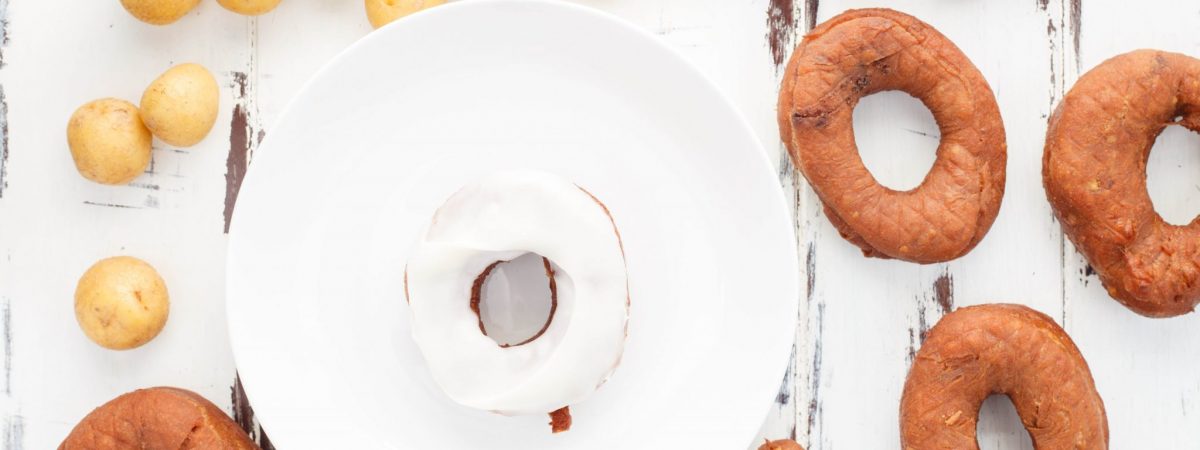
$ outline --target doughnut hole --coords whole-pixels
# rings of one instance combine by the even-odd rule
[[[985,400],[981,408],[977,424],[977,439],[979,446],[979,450],[1034,450],[1033,443],[1028,431],[1024,427],[1011,400],[1005,395],[993,395]]]
[[[499,261],[488,267],[476,280],[472,290],[471,305],[479,317],[481,331],[502,347],[518,346],[537,340],[550,325],[558,305],[558,291],[556,279],[566,276],[558,267],[547,259],[535,253],[527,253],[509,261]]]
[[[1200,135],[1180,126],[1168,126],[1156,139],[1148,157],[1146,167],[1149,196],[1156,212],[1168,223],[1175,225],[1187,225],[1195,219],[1200,211],[1200,151]]]
[[[897,191],[909,191],[919,186],[931,169],[936,159],[936,150],[940,141],[940,131],[932,113],[921,101],[902,91],[885,91],[862,98],[853,113],[853,132],[860,157],[868,170],[881,185]]]

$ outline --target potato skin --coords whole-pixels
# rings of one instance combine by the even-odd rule
[[[140,102],[140,112],[143,121],[152,134],[168,144],[184,147],[195,145],[204,139],[211,130],[217,119],[220,93],[219,87],[213,75],[201,65],[192,63],[185,63],[170,68],[150,84],[144,92]]]
[[[222,7],[239,14],[251,16],[261,15],[270,11],[277,7],[281,0],[217,0]]]
[[[446,0],[365,0],[365,8],[368,19],[373,27],[377,29],[387,24],[400,18],[424,9],[444,4]]]
[[[100,260],[89,268],[79,280],[75,294],[75,308],[76,318],[84,333],[92,340],[103,347],[115,350],[125,350],[138,347],[148,342],[158,335],[167,321],[169,310],[169,297],[165,283],[153,267],[141,260],[126,255]]]
[[[200,0],[121,0],[122,6],[134,17],[146,23],[157,25],[167,25],[177,21],[197,6]]]
[[[98,183],[114,185],[128,183],[141,174],[150,162],[152,140],[150,131],[145,127],[136,106],[126,101],[112,98],[106,98],[87,103],[78,108],[71,117],[67,129],[68,144],[77,169],[82,176]]]

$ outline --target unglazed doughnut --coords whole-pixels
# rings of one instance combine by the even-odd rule
[[[78,423],[57,449],[62,450],[127,450],[132,449],[155,450],[259,450],[258,446],[224,413],[216,406],[196,393],[177,388],[159,387],[139,390],[122,395],[94,410]]]
[[[408,262],[406,272],[407,294],[411,312],[413,336],[437,384],[451,399],[463,405],[508,415],[559,413],[553,420],[557,428],[570,420],[564,407],[583,401],[610,376],[618,364],[624,349],[629,303],[623,248],[613,220],[602,203],[582,188],[563,178],[538,171],[521,170],[495,173],[460,189],[440,206]],[[498,261],[508,261],[527,253],[534,253],[548,259],[557,269],[552,271],[556,298],[555,312],[539,338],[520,345],[502,347],[482,332],[479,315],[472,308],[472,294],[478,295],[477,280]]]
[[[803,450],[805,449],[793,440],[787,439],[781,439],[783,440],[768,441],[764,442],[757,450]]]
[[[1200,132],[1200,60],[1180,54],[1151,50],[1140,50],[1110,58],[1082,76],[1061,102],[1049,123],[1043,159],[1043,180],[1047,196],[1064,231],[1095,270],[1110,295],[1135,312],[1152,317],[1175,316],[1191,312],[1200,301],[1200,220],[1181,227],[1164,222],[1154,209],[1146,187],[1146,162],[1155,140],[1167,125],[1176,124]]]
[[[781,137],[791,157],[823,203],[826,215],[844,238],[862,249],[865,256],[900,259],[920,263],[949,261],[967,253],[979,243],[998,214],[1005,185],[1006,143],[1002,121],[994,96],[982,74],[954,44],[930,26],[909,15],[886,9],[849,10],[823,23],[805,36],[791,57],[782,82],[777,113]],[[857,151],[852,125],[853,111],[861,97],[888,90],[901,90],[921,100],[933,113],[942,135],[934,165],[918,188],[900,193],[879,184],[863,163]]]
[[[1086,362],[1067,334],[1047,316],[1026,307],[1017,305],[993,304],[960,309],[947,315],[931,330],[916,356],[907,378],[901,402],[901,448],[906,450],[977,449],[976,424],[981,404],[989,395],[1002,394],[1010,397],[1036,448],[1042,450],[1098,450],[1108,448],[1108,431],[1105,410]]]

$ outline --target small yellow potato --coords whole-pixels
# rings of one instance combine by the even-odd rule
[[[220,5],[229,10],[243,15],[254,16],[266,13],[274,9],[279,4],[281,0],[217,0]]]
[[[144,22],[156,25],[166,25],[177,21],[197,6],[200,0],[121,0],[122,5],[131,15]]]
[[[143,122],[153,135],[171,145],[185,147],[194,145],[205,139],[217,120],[220,93],[217,81],[207,69],[198,64],[187,63],[172,67],[151,83],[144,92],[140,102],[140,111]]]
[[[365,0],[365,6],[368,19],[374,28],[379,28],[391,22],[400,18],[424,9],[444,4],[446,0]]]
[[[67,129],[68,144],[77,169],[82,176],[98,183],[114,185],[128,183],[141,174],[149,164],[151,157],[151,133],[143,123],[136,106],[126,101],[113,98],[106,98],[87,103],[77,109],[71,117]]]
[[[125,350],[139,347],[156,337],[163,328],[167,320],[169,311],[169,299],[167,289],[163,280],[152,266],[139,259],[125,256],[102,259],[89,268],[79,280],[75,294],[75,316],[82,330],[91,340],[103,347],[115,350]]]

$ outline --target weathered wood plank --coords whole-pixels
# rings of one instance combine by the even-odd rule
[[[7,170],[7,163],[9,158],[8,151],[8,110],[4,87],[0,84],[0,199],[4,198],[4,191],[7,187],[7,182],[6,178]],[[0,70],[5,66],[4,54],[4,50],[10,44],[8,9],[9,9],[8,0],[0,0]]]
[[[801,413],[807,411],[808,405],[799,403],[799,394],[803,383],[811,382],[811,377],[802,376],[811,372],[814,351],[808,344],[820,344],[807,338],[808,325],[805,320],[812,315],[802,307],[798,311],[795,339],[788,367],[775,402],[757,438],[751,443],[751,448],[756,448],[761,441],[786,438],[799,440],[801,433],[807,433],[809,415]],[[809,0],[802,5],[792,0],[770,0],[767,6],[767,30],[766,39],[775,76],[774,87],[780,85],[783,68],[799,37],[812,26],[806,18],[815,6],[815,0]],[[778,137],[778,129],[764,137],[766,149],[776,153],[779,180],[796,229],[801,230],[801,192],[799,183],[803,183]],[[806,305],[814,281],[811,268],[814,256],[802,240],[797,240],[798,251],[805,259],[808,267],[802,268],[806,281],[802,286],[801,297],[796,300]]]
[[[6,101],[0,107],[9,120],[0,122],[3,197],[0,201],[0,298],[2,302],[5,369],[2,432],[4,448],[54,448],[80,418],[94,407],[122,393],[146,386],[171,385],[192,389],[227,408],[229,383],[235,375],[225,330],[223,295],[224,240],[221,217],[222,181],[234,98],[230,89],[222,89],[220,118],[211,136],[195,147],[179,150],[155,141],[152,167],[128,186],[100,186],[78,176],[66,145],[65,128],[73,109],[87,101],[111,95],[137,103],[146,85],[173,64],[192,60],[207,66],[224,86],[232,83],[232,73],[242,71],[248,59],[245,20],[207,1],[175,25],[160,28],[135,21],[116,1],[80,2],[67,8],[52,2],[0,2],[6,37],[0,79]],[[86,339],[75,322],[72,303],[76,280],[95,260],[119,254],[130,254],[151,262],[166,279],[172,302],[171,318],[159,338],[139,349],[125,352],[106,351]]]
[[[1138,316],[1110,298],[1085,262],[1068,240],[1065,244],[1064,297],[1067,310],[1067,328],[1087,359],[1108,411],[1112,448],[1196,448],[1200,443],[1200,357],[1200,317],[1194,313],[1171,319],[1150,319]],[[1139,48],[1157,48],[1200,57],[1200,37],[1193,32],[1200,26],[1200,6],[1192,2],[1157,0],[1132,3],[1112,0],[1091,0],[1068,11],[1080,40],[1073,57],[1079,66],[1076,76],[1115,55]],[[1150,192],[1157,211],[1166,217],[1189,222],[1200,210],[1200,197],[1196,191],[1200,173],[1200,155],[1197,151],[1197,136],[1173,128],[1158,140],[1148,162]]]
[[[926,332],[943,315],[956,306],[1001,301],[1022,303],[1061,318],[1061,240],[1040,187],[1040,149],[1053,91],[1051,60],[1056,57],[1047,28],[1052,16],[1044,2],[825,1],[809,3],[816,7],[816,23],[854,7],[888,7],[913,14],[934,26],[956,43],[979,67],[995,91],[1006,126],[1009,152],[1007,189],[1000,216],[986,238],[971,254],[947,264],[922,266],[901,262],[864,259],[855,248],[842,240],[821,213],[819,201],[807,186],[803,189],[800,238],[810,247],[814,283],[809,294],[807,339],[820,345],[810,345],[809,383],[800,383],[800,403],[811,405],[801,415],[809,425],[797,434],[809,448],[895,448],[899,441],[897,411],[907,369]],[[918,102],[900,93],[884,93],[863,102],[855,113],[856,136],[864,161],[886,183],[915,185],[930,166],[939,131]],[[1009,404],[1001,399],[986,403],[979,432],[984,448],[1031,448]]]

